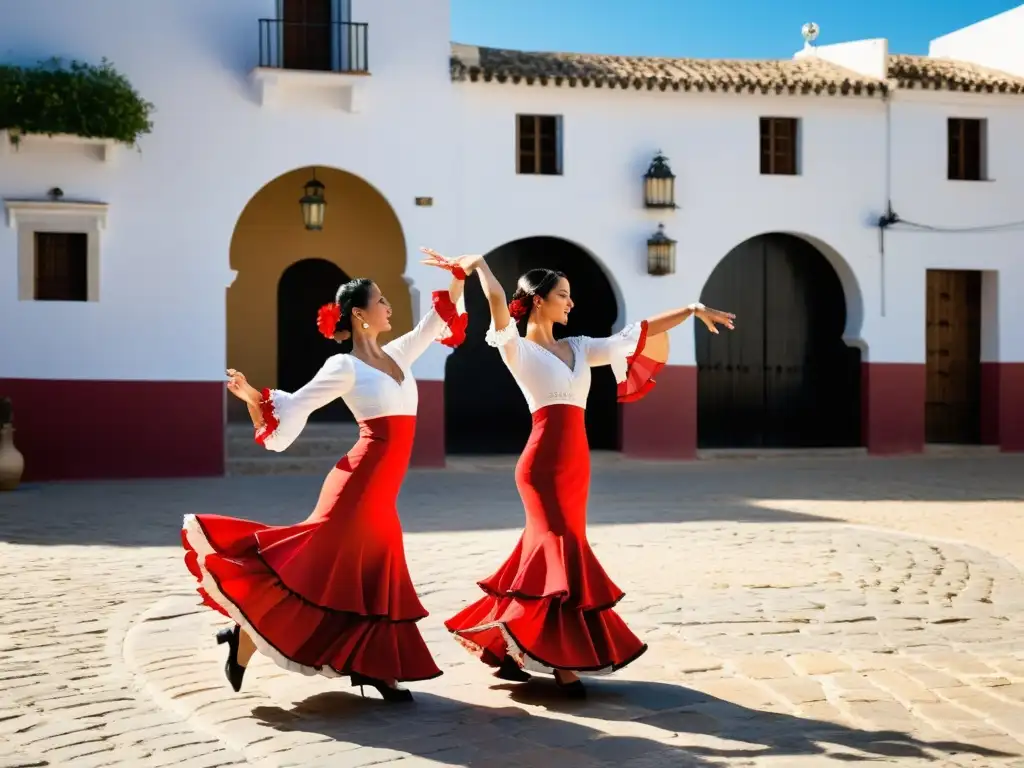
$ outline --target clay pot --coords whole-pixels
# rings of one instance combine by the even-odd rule
[[[24,457],[16,447],[14,441],[14,428],[12,424],[8,423],[0,426],[0,491],[14,490],[19,486],[24,470]]]

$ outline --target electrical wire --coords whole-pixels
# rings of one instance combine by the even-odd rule
[[[989,232],[997,232],[1020,228],[1024,228],[1024,220],[998,224],[962,227],[949,227],[929,225],[898,218],[887,226],[894,228],[902,226],[912,229],[929,232],[956,233]]]

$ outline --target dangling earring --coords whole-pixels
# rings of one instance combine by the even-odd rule
[[[361,326],[364,330],[369,328],[370,327],[368,323],[367,322],[363,322],[361,325]]]

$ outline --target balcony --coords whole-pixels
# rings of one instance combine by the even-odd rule
[[[266,105],[293,101],[296,96],[304,100],[329,101],[334,105],[351,112],[358,111],[359,95],[369,73],[368,60],[368,24],[359,22],[319,22],[259,19],[259,63],[250,75],[256,85],[260,103]]]

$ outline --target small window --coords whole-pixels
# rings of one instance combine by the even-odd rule
[[[542,115],[517,115],[517,173],[524,174],[558,175],[562,174],[561,155],[561,117]]]
[[[793,118],[761,117],[760,122],[760,173],[766,175],[797,175],[798,119]]]
[[[982,119],[948,118],[948,180],[980,181],[986,179],[985,155],[986,121]]]
[[[66,301],[88,301],[88,237],[87,233],[35,231],[35,286],[34,299],[39,300]]]

